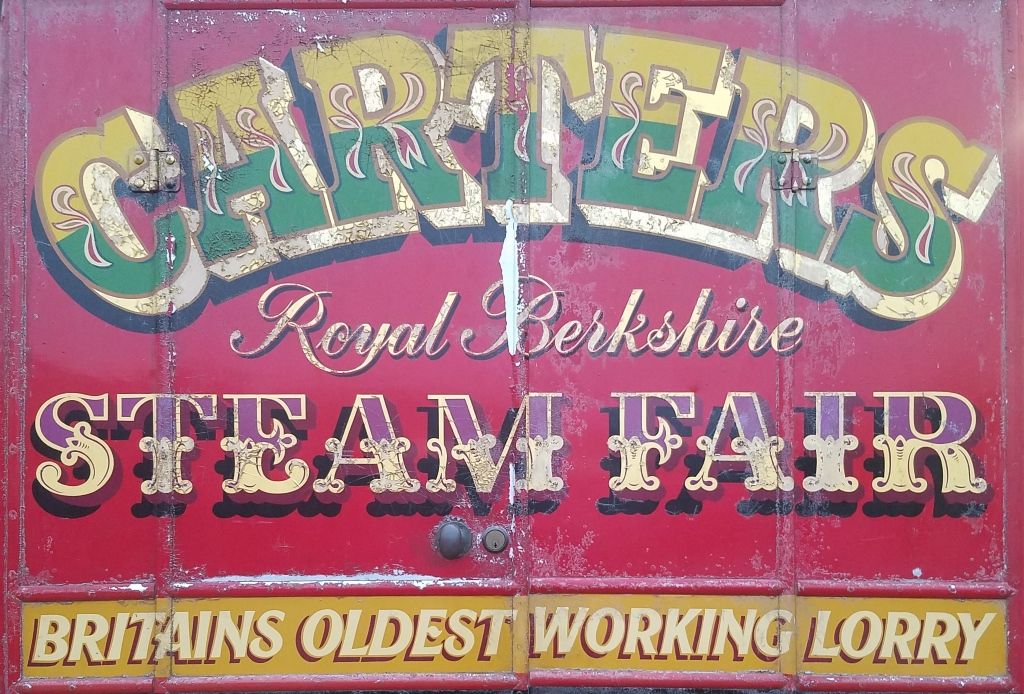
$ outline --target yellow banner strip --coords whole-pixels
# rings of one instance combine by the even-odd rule
[[[1006,606],[1002,600],[664,595],[532,595],[528,596],[277,597],[32,603],[23,604],[23,665],[25,677],[216,676],[470,673],[503,673],[548,670],[667,672],[757,672],[934,677],[1001,676],[1007,673]]]

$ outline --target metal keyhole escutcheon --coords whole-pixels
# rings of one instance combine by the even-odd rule
[[[499,526],[491,526],[484,531],[482,539],[482,544],[487,551],[494,553],[498,553],[504,551],[507,547],[509,543],[509,537],[507,531],[503,528]]]

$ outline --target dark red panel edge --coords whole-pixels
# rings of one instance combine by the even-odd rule
[[[0,246],[0,267],[4,276],[0,282],[4,299],[0,308],[0,341],[2,345],[0,379],[7,394],[0,405],[0,419],[4,424],[0,439],[4,452],[0,472],[6,482],[0,494],[0,571],[0,662],[2,666],[0,685],[4,689],[18,678],[21,666],[21,613],[13,589],[22,572],[22,544],[21,540],[24,467],[23,429],[25,388],[24,351],[25,347],[24,272],[28,234],[25,227],[28,218],[25,198],[11,193],[0,208],[0,227],[8,233]],[[26,10],[24,0],[4,0],[0,14],[0,84],[0,137],[9,145],[0,148],[0,168],[4,189],[14,191],[27,176],[27,123]]]
[[[810,691],[879,692],[927,692],[931,694],[941,694],[947,692],[969,692],[984,693],[1007,692],[1014,690],[1012,680],[1007,677],[977,677],[973,678],[955,677],[909,677],[846,676],[840,678],[834,675],[804,675],[797,678],[798,689]]]
[[[667,578],[638,578],[600,577],[586,578],[551,577],[547,578],[535,578],[530,581],[530,593],[539,594],[573,593],[593,594],[598,593],[627,594],[634,593],[661,594],[754,595],[780,595],[785,592],[786,583],[775,579],[712,579],[677,577]]]
[[[506,580],[426,583],[419,581],[394,581],[384,585],[362,581],[330,580],[298,577],[293,581],[282,582],[252,581],[216,581],[172,582],[159,592],[161,596],[184,598],[231,596],[242,597],[276,595],[297,597],[308,596],[433,595],[517,595],[515,584]],[[533,594],[629,594],[780,595],[787,593],[785,582],[773,579],[742,579],[726,580],[704,579],[619,578],[611,577],[589,579],[555,577],[532,580],[529,592]],[[810,580],[798,582],[796,594],[819,597],[884,597],[982,599],[1005,599],[1017,594],[1012,586],[1005,582],[891,581],[866,583]],[[120,584],[60,584],[19,586],[15,595],[24,602],[57,602],[79,600],[114,600],[151,599],[159,596],[155,583],[150,580]]]
[[[330,676],[174,677],[167,679],[135,678],[104,678],[71,682],[55,679],[21,680],[15,688],[21,692],[67,692],[72,685],[74,691],[86,694],[126,694],[142,692],[310,691],[326,687],[338,690],[366,689],[397,690],[411,688],[453,688],[479,690],[519,689],[529,686],[635,686],[709,688],[734,687],[769,689],[797,686],[807,691],[888,692],[1007,692],[1013,689],[1011,679],[999,677],[974,678],[938,677],[873,677],[851,676],[839,681],[833,676],[806,675],[795,678],[776,672],[745,673],[615,672],[540,670],[527,675],[505,674],[490,674],[390,676]]]
[[[424,9],[428,10],[488,8],[506,8],[518,6],[517,0],[249,0],[164,0],[164,6],[170,10],[244,10],[248,11],[275,9],[315,10],[334,9]],[[542,8],[599,7],[613,8],[662,7],[706,7],[725,6],[748,7],[780,7],[786,0],[530,0],[530,6]]]
[[[545,8],[598,7],[617,7],[626,8],[649,7],[718,7],[727,6],[750,7],[778,7],[783,5],[786,0],[530,0],[531,6]]]
[[[235,691],[256,692],[338,690],[383,690],[425,689],[496,690],[519,689],[528,686],[526,676],[507,674],[404,675],[400,676],[390,675],[339,676],[325,675],[229,677],[172,677],[168,679],[140,678],[101,678],[71,682],[64,679],[35,679],[18,681],[15,691],[47,694],[73,692],[85,694],[132,694],[144,692],[159,694],[174,692],[222,692]]]
[[[778,672],[743,672],[739,673],[717,672],[663,672],[659,671],[645,672],[555,670],[539,670],[530,673],[529,680],[530,686],[607,686],[712,688],[774,689],[787,687],[791,682],[791,677]]]
[[[1024,321],[1021,317],[1024,289],[1024,239],[1021,234],[1022,217],[1022,178],[1024,139],[1024,93],[1019,76],[1024,48],[1024,33],[1020,24],[1022,16],[1017,2],[1006,2],[1003,8],[1003,35],[1004,63],[1002,73],[1006,100],[1002,111],[1003,139],[1002,146],[1005,206],[1003,231],[1004,249],[1004,319],[1006,327],[1004,347],[1004,381],[1005,415],[1002,427],[1004,442],[1001,453],[1005,462],[1006,509],[1004,535],[1009,583],[1019,587],[1024,576],[1024,501],[1024,473],[1016,459],[1024,443],[1024,431],[1020,425],[1024,415],[1021,398],[1024,393],[1024,361],[1021,354],[1024,343]],[[1011,599],[1007,612],[1008,659],[1012,688],[1018,692],[1024,679],[1024,641],[1021,631],[1024,626],[1024,597],[1019,592]]]
[[[983,582],[961,583],[946,581],[910,581],[860,582],[825,580],[798,581],[798,595],[821,597],[885,597],[930,598],[999,599],[1006,599],[1016,593],[1012,586],[1003,582]]]
[[[300,579],[293,581],[270,582],[264,581],[218,581],[170,582],[158,592],[154,582],[137,582],[125,584],[60,584],[19,586],[16,597],[25,602],[61,602],[81,600],[142,600],[160,597],[182,598],[284,596],[294,597],[337,596],[373,596],[378,595],[401,596],[432,595],[515,595],[515,585],[508,581],[440,582],[428,583],[413,581],[379,582],[311,579]]]
[[[352,9],[399,10],[417,9],[434,10],[457,9],[486,9],[516,7],[516,0],[250,0],[164,0],[164,7],[170,10],[220,10],[249,11],[279,9],[304,10]]]

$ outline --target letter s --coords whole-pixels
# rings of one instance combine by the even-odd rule
[[[96,494],[102,490],[111,478],[114,468],[113,454],[106,443],[94,435],[90,421],[80,421],[70,425],[61,418],[61,411],[68,403],[75,403],[85,408],[90,420],[106,420],[108,407],[108,395],[92,396],[76,393],[66,393],[53,397],[41,406],[37,413],[35,421],[35,433],[44,444],[60,452],[60,464],[52,461],[43,461],[36,470],[36,480],[45,490],[67,502],[82,505],[93,503]],[[69,485],[63,482],[64,468],[73,468],[82,463],[88,468],[88,475],[81,483]]]

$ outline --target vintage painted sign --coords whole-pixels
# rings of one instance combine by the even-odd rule
[[[168,602],[92,602],[89,614],[62,606],[35,604],[25,610],[34,636],[24,647],[25,673],[49,676],[147,675],[155,668],[192,675],[273,674],[299,671],[315,673],[390,673],[397,667],[414,674],[443,671],[486,672],[511,669],[727,671],[774,669],[828,673],[931,674],[971,676],[1004,674],[1006,668],[1005,613],[999,601],[907,600],[818,598],[781,601],[766,597],[736,597],[726,601],[707,596],[561,595],[529,600],[446,596],[432,599],[428,608],[421,597],[364,598],[279,598],[255,605],[252,600],[217,598]]]
[[[847,2],[599,10],[510,6],[323,9],[298,3],[248,9],[206,0],[147,3],[4,3],[4,61],[28,67],[3,79],[4,93],[31,106],[25,114],[8,105],[2,126],[12,142],[7,210],[5,581],[6,683],[28,691],[64,691],[72,677],[105,691],[393,688],[514,688],[571,685],[1010,691],[1020,686],[1020,474],[1012,463],[1019,415],[1017,181],[1016,14],[996,1],[975,9],[903,0],[878,8]],[[53,42],[70,31],[82,45],[74,52]]]

